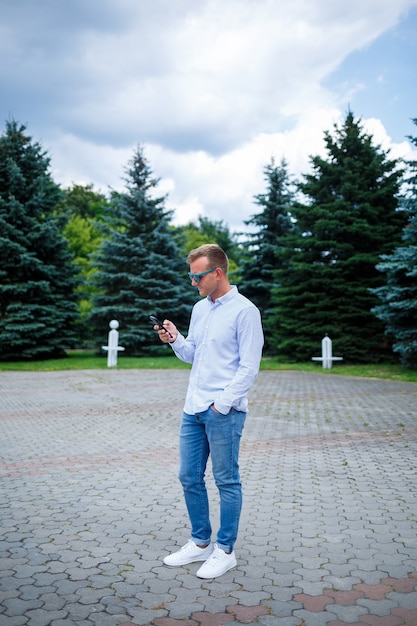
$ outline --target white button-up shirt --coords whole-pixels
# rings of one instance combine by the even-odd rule
[[[180,332],[175,341],[170,344],[177,357],[186,362],[192,364],[184,409],[187,414],[194,414],[205,411],[213,402],[220,413],[227,414],[231,408],[246,412],[248,405],[248,392],[258,373],[264,341],[260,313],[256,306],[238,291],[234,285],[226,294],[213,302],[210,296],[194,304],[187,339]]]

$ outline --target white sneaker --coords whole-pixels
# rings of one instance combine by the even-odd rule
[[[199,578],[209,579],[219,577],[237,565],[236,557],[234,551],[229,555],[215,544],[211,555],[203,565],[199,569],[196,574]]]
[[[207,547],[203,548],[196,545],[194,541],[190,539],[181,549],[163,558],[163,562],[168,566],[173,567],[177,567],[194,562],[202,561],[206,561],[213,551],[213,545],[210,543]]]

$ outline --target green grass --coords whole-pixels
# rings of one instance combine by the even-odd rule
[[[92,351],[70,351],[66,358],[56,359],[49,359],[40,361],[20,362],[0,362],[0,371],[45,371],[107,369],[107,355],[99,356]],[[190,367],[175,357],[176,356],[169,356],[141,357],[130,357],[118,356],[117,369],[186,369]]]
[[[417,370],[409,370],[404,368],[398,364],[351,364],[335,363],[331,369],[323,369],[321,362],[289,363],[282,363],[275,359],[266,357],[262,360],[261,367],[262,370],[289,370],[320,373],[331,375],[335,375],[352,376],[370,378],[379,378],[409,382],[417,382]]]
[[[264,357],[261,364],[261,370],[270,370],[281,371],[288,370],[321,373],[327,375],[339,375],[378,378],[410,382],[417,382],[417,370],[407,370],[396,364],[385,364],[353,365],[337,363],[330,369],[323,369],[319,362],[294,363],[284,363],[274,358]],[[0,362],[0,371],[43,371],[76,370],[107,369],[107,355],[100,356],[88,351],[74,351],[69,353],[66,358],[27,362]],[[128,357],[121,355],[118,359],[117,369],[189,369],[189,365],[182,362],[174,356],[134,357]]]

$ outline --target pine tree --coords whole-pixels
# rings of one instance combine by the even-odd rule
[[[260,309],[265,330],[265,344],[264,351],[268,352],[270,348],[269,339],[269,330],[271,310],[272,290],[275,284],[275,271],[277,267],[282,268],[286,266],[288,251],[282,243],[295,228],[291,215],[291,204],[293,200],[294,193],[284,158],[278,167],[273,158],[264,170],[264,176],[267,183],[267,193],[255,195],[255,203],[263,209],[244,223],[248,226],[254,227],[255,231],[246,235],[246,239],[243,245],[245,253],[240,269],[239,289],[245,295]]]
[[[0,270],[0,359],[7,360],[39,359],[65,355],[65,350],[76,345],[74,326],[77,316],[76,298],[74,292],[76,285],[75,272],[66,240],[62,236],[54,213],[61,194],[59,187],[54,182],[49,171],[49,159],[41,146],[25,134],[26,127],[10,120],[6,125],[6,131],[0,138],[0,255],[2,260]]]
[[[127,355],[141,355],[151,352],[167,353],[166,346],[162,346],[152,328],[149,315],[155,315],[159,318],[169,318],[183,331],[187,329],[193,294],[188,280],[185,259],[181,258],[170,227],[171,212],[164,208],[165,197],[156,197],[155,189],[159,181],[153,177],[152,172],[144,156],[143,150],[139,145],[127,169],[125,193],[113,193],[113,216],[108,226],[108,232],[96,257],[96,272],[92,278],[98,293],[93,300],[93,310],[89,318],[98,347],[107,339],[110,320],[115,319],[119,321],[119,340]]]
[[[401,171],[397,161],[388,159],[388,155],[364,132],[360,122],[355,120],[350,111],[341,127],[334,125],[334,137],[327,131],[324,136],[328,159],[317,156],[311,158],[313,172],[305,176],[299,187],[307,201],[294,203],[293,211],[300,234],[289,238],[288,245],[292,251],[291,268],[276,271],[277,286],[274,293],[274,344],[277,352],[298,360],[308,360],[319,351],[322,337],[327,333],[333,341],[334,353],[351,362],[372,362],[388,356],[383,325],[370,311],[376,303],[376,297],[370,290],[382,284],[381,275],[376,269],[380,254],[389,253],[400,242],[402,229],[406,218],[403,212],[397,210]]]
[[[390,255],[383,255],[377,267],[386,277],[386,284],[374,290],[381,303],[373,308],[373,312],[385,325],[386,333],[394,342],[393,351],[399,354],[401,364],[410,369],[417,369],[417,161],[408,161],[410,175],[406,178],[407,194],[404,200],[404,208],[411,215],[410,220],[403,232],[403,245],[399,247]],[[417,147],[417,137],[409,137],[412,143]],[[417,118],[412,121],[417,125]]]

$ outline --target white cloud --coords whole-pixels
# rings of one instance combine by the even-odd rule
[[[216,155],[230,150],[260,133],[275,132],[280,124],[302,114],[307,102],[315,106],[329,103],[319,83],[351,52],[364,47],[388,26],[392,25],[411,0],[354,2],[343,6],[330,0],[288,0],[280,2],[273,0],[206,0],[197,3],[193,0],[179,3],[179,12],[175,10],[175,3],[130,0],[121,3],[107,2],[104,7],[115,16],[115,28],[110,27],[111,14],[105,24],[96,29],[79,5],[80,19],[78,26],[73,16],[68,33],[61,24],[62,44],[49,34],[44,45],[53,47],[53,55],[32,32],[29,38],[30,49],[25,64],[19,56],[25,80],[37,81],[50,97],[46,104],[52,120],[75,134],[81,134],[93,141],[127,145],[133,135],[142,141],[159,143],[177,151],[206,150]],[[56,23],[46,10],[44,22],[41,10],[36,17],[39,31]]]
[[[70,186],[75,183],[84,185],[93,184],[96,190],[107,194],[110,188],[119,190],[124,187],[125,169],[133,155],[133,147],[119,148],[109,145],[99,145],[68,133],[55,133],[46,140],[41,140],[42,146],[46,148],[51,159],[51,170],[56,181],[63,186]]]
[[[287,161],[289,173],[299,178],[310,170],[310,156],[319,154],[325,156],[323,133],[342,121],[346,113],[335,108],[326,110],[322,109],[305,114],[292,129],[282,132],[259,135],[234,150],[219,156],[214,156],[202,151],[178,153],[156,144],[144,144],[145,154],[154,173],[160,180],[157,190],[158,195],[167,195],[167,208],[174,210],[174,224],[182,224],[196,220],[200,214],[213,220],[226,222],[232,230],[242,230],[244,221],[259,210],[253,202],[254,195],[267,191],[263,171],[273,156],[277,164],[283,157]],[[109,187],[120,190],[124,188],[125,169],[136,148],[133,144],[127,148],[117,148],[81,141],[73,136],[59,136],[52,143],[51,156],[56,178],[61,184],[70,186],[74,181],[83,184],[94,183],[97,189],[106,192]],[[388,150],[393,158],[417,158],[417,154],[406,140],[398,144],[393,143],[381,121],[374,118],[362,120],[365,131],[372,135],[375,143]]]
[[[412,145],[407,141],[405,141],[398,143],[393,142],[382,122],[382,121],[376,118],[369,118],[363,121],[363,126],[365,130],[373,139],[373,143],[380,146],[385,151],[389,151],[389,157],[393,159],[403,159],[408,160],[417,159],[417,149],[413,149]]]
[[[290,173],[299,176],[309,169],[309,156],[323,152],[323,133],[343,118],[350,99],[366,85],[346,82],[337,94],[324,87],[323,82],[351,52],[367,48],[380,34],[393,27],[409,8],[417,5],[417,0],[353,0],[346,4],[331,0],[188,0],[74,0],[63,13],[54,0],[17,0],[3,11],[0,38],[0,79],[5,88],[0,107],[6,120],[12,113],[17,120],[28,123],[29,132],[50,152],[54,173],[61,184],[92,183],[101,190],[123,187],[124,170],[138,143],[142,143],[155,176],[161,177],[160,193],[168,193],[168,205],[176,209],[175,220],[180,224],[203,214],[239,229],[255,210],[253,195],[265,191],[263,169],[272,156],[287,159]],[[385,146],[392,143],[382,121],[368,120],[369,126]],[[406,141],[392,149],[400,154],[409,146]]]
[[[174,221],[181,223],[195,218],[196,211],[217,221],[222,220],[229,224],[234,231],[241,229],[244,221],[258,210],[253,201],[254,194],[266,192],[263,170],[273,157],[278,164],[284,157],[288,164],[289,173],[299,176],[309,170],[309,154],[323,154],[323,132],[341,118],[339,112],[335,109],[326,111],[320,110],[308,114],[291,130],[283,132],[259,135],[232,151],[220,156],[213,156],[203,151],[175,154],[158,146],[145,146],[147,154],[154,168],[158,163],[158,174],[174,182],[169,189],[168,206],[178,209]]]

